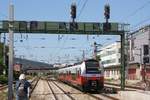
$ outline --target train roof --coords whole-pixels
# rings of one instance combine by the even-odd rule
[[[77,65],[82,64],[83,62],[87,62],[91,61],[89,62],[94,61],[99,61],[95,59],[86,59],[86,60],[72,64],[73,65],[67,65],[63,67],[59,68],[60,69],[71,67]]]

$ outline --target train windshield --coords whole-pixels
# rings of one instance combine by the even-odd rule
[[[90,73],[88,74],[93,73],[101,73],[100,66],[99,67],[99,62],[94,60],[93,61],[89,61],[85,62],[86,66],[86,72],[87,74]]]

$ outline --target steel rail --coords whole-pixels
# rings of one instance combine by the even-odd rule
[[[75,100],[76,99],[69,94],[71,93],[69,93],[64,90],[58,85],[53,81],[52,82],[53,84],[57,86],[60,90],[64,92],[64,94],[66,94],[71,100]]]
[[[54,92],[54,91],[51,86],[48,80],[46,79],[47,82],[49,87],[52,92],[52,93],[54,96],[55,100],[59,100],[55,93]]]
[[[67,84],[67,85],[72,87],[82,92],[84,94],[86,94],[92,97],[97,100],[104,100],[104,99],[96,96],[87,92],[86,93],[82,91],[81,91],[82,90],[78,88],[73,85],[69,84]],[[96,95],[101,95],[109,99],[114,100],[119,100],[119,99],[105,94],[98,94]],[[63,83],[65,82],[60,81],[58,82]],[[66,84],[67,83],[65,83],[65,84]]]
[[[31,95],[33,92],[38,83],[40,79],[41,78],[38,78],[35,84],[32,89],[31,88],[29,99],[31,96]],[[34,82],[33,80],[32,83]]]

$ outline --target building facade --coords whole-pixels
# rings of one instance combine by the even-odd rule
[[[142,78],[150,79],[150,25],[143,27],[138,30],[133,32],[128,35],[127,42],[128,45],[126,47],[127,55],[126,62],[126,78],[131,80],[144,79]],[[103,64],[104,68],[104,73],[105,79],[119,79],[120,77],[120,61],[121,54],[120,50],[121,45],[120,42],[116,42],[101,48],[100,52],[97,54],[99,55],[101,59],[101,63]]]
[[[116,42],[101,48],[100,52],[97,54],[100,56],[101,62],[104,67],[104,75],[106,79],[118,79],[120,75],[119,67],[120,65],[120,56],[121,58],[120,53],[120,42],[118,42],[120,41]]]
[[[150,25],[146,25],[148,26],[143,27],[136,31],[131,33],[129,37],[128,38],[129,44],[129,48],[128,52],[129,56],[129,65],[130,65],[129,67],[130,69],[128,73],[130,73],[129,78],[138,79],[142,79],[140,78],[144,77],[144,69],[145,71],[145,76],[146,78],[150,78],[150,69],[149,64],[150,66],[150,59],[149,61],[150,57]]]

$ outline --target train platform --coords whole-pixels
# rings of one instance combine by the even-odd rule
[[[147,80],[146,83],[144,81],[141,81],[141,80],[127,80],[125,81],[126,86],[141,87],[141,88],[146,88],[146,85],[150,88],[150,80]],[[120,80],[105,80],[105,83],[113,83],[113,84],[120,84]],[[148,90],[150,90],[149,88]],[[147,84],[146,84],[147,83]]]
[[[119,91],[118,94],[118,98],[121,100],[150,100],[150,91]]]

